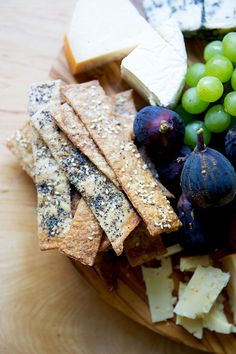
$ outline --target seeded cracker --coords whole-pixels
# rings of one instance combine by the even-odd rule
[[[101,228],[96,219],[87,205],[83,199],[80,199],[78,207],[69,232],[62,243],[59,250],[64,253],[68,256],[80,261],[81,263],[86,265],[93,266],[95,258],[97,254],[100,244],[103,232]]]
[[[41,138],[35,128],[31,127],[31,138],[34,160],[35,178],[37,193],[37,208],[39,245],[42,250],[58,248],[63,239],[69,230],[72,218],[71,207],[70,184],[65,174],[61,169],[43,140]],[[61,80],[34,83],[30,86],[28,92],[28,110],[31,118],[37,111],[48,103],[52,103],[59,106],[61,102]]]
[[[100,225],[105,232],[117,254],[120,255],[123,250],[123,242],[130,233],[138,224],[140,220],[123,192],[119,191],[115,185],[106,177],[68,140],[63,132],[59,130],[53,118],[52,112],[54,116],[58,114],[58,109],[52,109],[48,106],[41,110],[31,117],[32,122],[50,149],[52,154],[66,174],[71,183],[77,188],[97,219]]]
[[[105,175],[117,186],[119,186],[119,183],[113,171],[108,164],[91,137],[88,131],[83,124],[78,118],[71,107],[67,103],[61,105],[60,109],[55,117],[55,119],[58,125],[64,132],[73,144],[92,161],[99,170]]]
[[[142,159],[138,150],[133,141],[127,139],[127,135],[123,136],[119,123],[112,112],[112,106],[109,99],[102,88],[96,80],[82,84],[69,85],[63,88],[63,93],[67,101],[72,107],[86,126],[94,140],[103,153],[108,162],[113,169],[123,189],[142,218],[147,226],[148,231],[152,236],[175,231],[182,225],[159,186],[156,180]]]
[[[21,166],[24,171],[34,180],[34,163],[32,151],[31,136],[31,135],[29,123],[28,121],[20,130],[17,130],[15,134],[8,140],[7,145],[9,149],[16,157],[18,159]]]
[[[141,223],[131,234],[124,242],[124,250],[129,262],[132,267],[135,267],[142,264],[152,260],[158,256],[164,255],[167,251],[160,237],[152,237],[147,230],[145,223]]]
[[[69,182],[64,173],[60,169],[56,161],[52,156],[49,150],[35,128],[31,127],[33,153],[35,165],[35,176],[37,192],[38,218],[38,229],[39,245],[41,250],[45,250],[49,249],[58,248],[63,239],[69,231],[71,222],[71,211],[70,188]]]
[[[128,91],[121,92],[117,94],[111,96],[111,100],[115,114],[121,116],[130,120],[132,124],[135,117],[137,113],[133,98],[133,90],[126,90]]]

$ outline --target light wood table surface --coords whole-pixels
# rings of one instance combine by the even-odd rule
[[[198,352],[167,340],[133,322],[103,302],[87,284],[73,267],[67,258],[53,251],[45,253],[38,251],[36,231],[36,196],[32,182],[20,168],[14,158],[5,147],[6,140],[26,119],[27,86],[32,82],[46,79],[52,63],[62,44],[63,34],[72,12],[75,0],[62,0],[58,1],[48,0],[0,0],[0,9],[0,142],[1,146],[0,161],[0,306],[0,354],[111,354],[131,353],[138,354],[197,354]]]

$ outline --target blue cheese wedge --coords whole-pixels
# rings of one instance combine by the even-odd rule
[[[183,37],[178,27],[179,35],[175,37],[180,39],[179,51],[172,41],[168,43],[169,37],[163,38],[164,32],[161,35],[154,31],[148,34],[138,47],[133,50],[121,63],[121,72],[123,79],[127,81],[132,87],[152,105],[158,105],[166,107],[172,107],[177,103],[183,88],[185,81],[185,77],[187,69],[187,62],[185,48],[183,44]]]
[[[143,18],[129,0],[97,0],[79,0],[76,5],[70,25],[65,37],[65,52],[72,72],[76,73],[89,70],[96,67],[115,60],[119,60],[126,56],[133,49],[139,44],[143,32],[150,30],[150,26],[147,21]]]
[[[208,29],[218,29],[223,32],[229,30],[236,28],[236,1],[234,0],[214,1],[216,0],[204,0],[204,11],[203,24],[203,28]]]
[[[139,223],[140,219],[134,210],[123,192],[119,191],[115,185],[92,164],[67,138],[63,132],[56,125],[53,115],[60,114],[60,108],[52,108],[48,106],[42,109],[32,116],[31,120],[34,126],[38,131],[50,149],[53,156],[57,161],[59,165],[66,174],[69,180],[81,194],[109,239],[113,248],[118,256],[122,253],[124,240]]]
[[[200,255],[202,256],[198,256],[182,257],[180,259],[180,271],[182,272],[187,271],[194,272],[198,265],[199,265],[207,267],[211,265],[212,265],[212,259],[207,255]]]
[[[38,218],[38,229],[39,245],[41,250],[45,250],[54,248],[58,248],[69,230],[72,218],[71,211],[70,187],[69,182],[64,173],[60,168],[56,161],[34,127],[31,130],[35,172],[35,177],[37,192]]]
[[[203,4],[203,0],[195,1],[197,0],[144,0],[143,3],[144,9],[149,22],[154,29],[158,29],[161,23],[165,23],[169,19],[173,19],[178,23],[180,27],[183,32],[189,32],[196,31],[200,29],[202,24]]]
[[[173,309],[174,299],[172,294],[174,287],[174,283],[171,277],[172,271],[172,266],[170,257],[166,258],[162,258],[161,263],[161,267],[157,268],[148,268],[142,267],[142,273],[146,288],[146,291],[148,299],[152,322],[157,322],[164,321],[173,317]]]
[[[207,267],[198,266],[179,300],[175,307],[174,312],[178,315],[194,319],[198,317],[203,317],[209,312],[215,301],[218,296],[222,290],[227,284],[230,276],[229,273],[222,272],[220,269],[212,267],[211,266]]]

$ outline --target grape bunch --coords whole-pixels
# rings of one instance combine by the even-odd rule
[[[231,127],[236,124],[236,32],[231,32],[224,36],[223,41],[217,40],[208,43],[204,49],[203,57],[206,63],[195,63],[188,67],[186,78],[186,83],[189,87],[182,95],[181,103],[175,109],[185,121],[186,124],[184,142],[192,148],[196,147],[197,137],[197,131],[202,127],[204,131],[204,140],[207,145],[215,133],[224,133]]]

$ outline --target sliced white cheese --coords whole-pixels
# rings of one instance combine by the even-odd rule
[[[234,321],[236,324],[236,252],[235,254],[229,255],[221,259],[221,261],[223,265],[223,270],[229,272],[231,276],[230,279],[230,280],[226,289],[229,297],[229,300],[234,317]]]
[[[125,80],[135,89],[152,105],[158,105],[166,107],[172,107],[177,103],[183,88],[185,81],[185,77],[187,69],[187,62],[181,50],[178,52],[175,47],[156,32],[148,33],[148,34],[141,44],[132,51],[121,63],[121,73],[124,80]]]
[[[181,272],[188,271],[194,271],[197,267],[199,265],[207,267],[208,266],[212,265],[212,261],[210,257],[208,255],[204,255],[200,256],[180,257],[180,270]]]
[[[76,73],[88,70],[114,60],[120,60],[139,44],[143,33],[151,29],[151,27],[148,23],[139,13],[129,0],[79,0],[76,5],[70,25],[65,37],[65,49],[67,58],[73,73]]]
[[[173,306],[174,300],[172,294],[174,287],[173,279],[170,278],[172,271],[172,267],[171,260],[168,256],[168,258],[163,258],[161,262],[161,267],[157,268],[148,268],[142,267],[142,272],[144,281],[146,286],[146,290],[148,298],[149,306],[151,314],[152,322],[158,322],[163,321],[169,319],[173,317]]]
[[[204,10],[203,27],[207,29],[226,29],[235,28],[236,26],[236,1],[234,0],[226,0],[222,1],[210,0],[204,0]]]
[[[192,319],[178,315],[176,317],[176,324],[180,325],[186,329],[189,332],[199,339],[202,339],[203,335],[203,320],[202,318],[198,318]],[[186,284],[185,284],[181,282],[179,284],[179,288],[178,295],[180,299],[186,287]]]
[[[174,245],[167,247],[167,253],[163,254],[165,255],[161,255],[155,258],[158,260],[160,260],[164,257],[167,257],[173,255],[182,251],[183,249],[181,245],[179,244],[174,244]]]
[[[174,312],[179,315],[190,318],[202,317],[209,312],[215,301],[221,291],[227,284],[229,280],[230,275],[221,271],[220,269],[212,267],[206,267],[198,266],[183,293],[183,294],[177,303],[174,309]]]
[[[219,333],[227,334],[236,332],[236,328],[233,324],[229,323],[227,318],[224,312],[223,297],[219,296],[217,300],[213,306],[212,307],[208,315],[206,315],[203,319],[203,324],[204,328],[206,328],[212,331]]]
[[[200,29],[202,22],[203,4],[203,0],[198,1],[194,0],[144,0],[143,3],[144,9],[148,20],[154,29],[157,29],[160,24],[166,22],[169,18],[175,20],[179,25],[182,31],[186,32],[191,31],[195,31]]]

